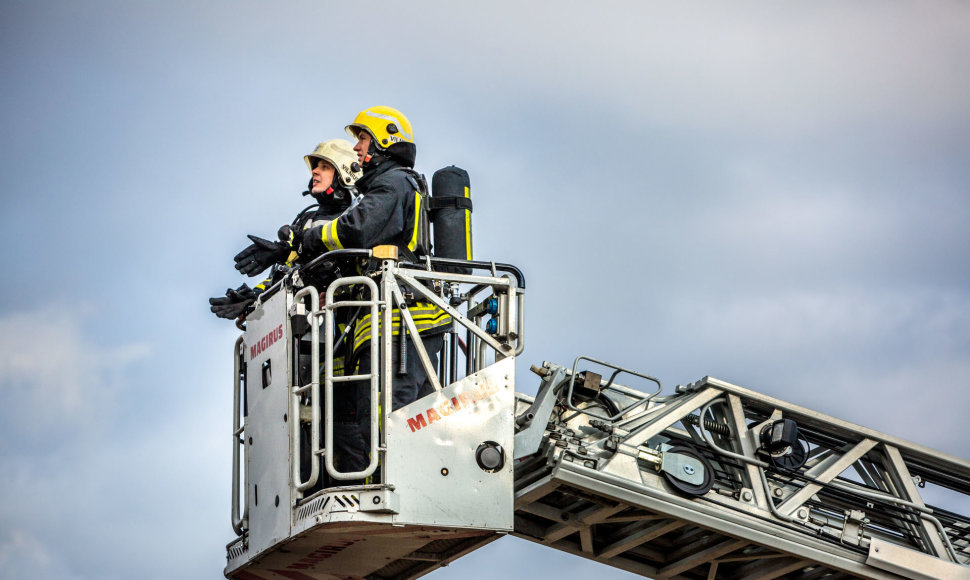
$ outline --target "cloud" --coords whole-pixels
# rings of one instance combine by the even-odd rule
[[[464,84],[475,86],[501,106],[523,100],[518,87],[528,87],[532,98],[550,103],[586,103],[612,113],[615,120],[694,129],[780,134],[812,134],[878,123],[928,123],[941,127],[958,119],[964,126],[970,118],[964,105],[970,97],[970,80],[961,70],[970,28],[967,6],[959,3],[937,3],[932,9],[864,3],[856,5],[767,6],[763,3],[725,4],[706,2],[677,5],[623,1],[606,6],[568,1],[554,9],[508,3],[464,5],[447,10],[450,26],[426,17],[436,6],[388,8],[388,18],[413,33],[403,56],[429,69],[463,77]]]
[[[0,316],[0,490],[0,520],[5,524],[0,539],[0,577],[51,579],[192,577],[207,569],[215,576],[222,566],[224,539],[232,535],[228,521],[229,425],[231,401],[224,401],[228,388],[200,391],[181,388],[147,362],[154,348],[140,341],[106,346],[94,308],[61,306]],[[212,361],[183,358],[174,375],[191,377],[189,384],[219,385],[229,380],[214,375]],[[179,558],[158,572],[158,545],[177,551]],[[165,405],[152,404],[153,394],[164,392]]]
[[[149,355],[152,349],[146,344],[136,342],[114,346],[102,346],[102,341],[90,336],[82,330],[82,323],[93,314],[82,306],[61,305],[31,312],[11,313],[0,317],[0,395],[6,402],[0,414],[9,431],[32,437],[48,438],[54,433],[83,431],[95,428],[111,415],[115,408],[117,393],[125,387],[120,375],[127,367]]]
[[[962,386],[970,383],[970,365],[965,358],[970,346],[970,301],[965,294],[925,287],[921,290],[865,287],[856,289],[798,290],[742,293],[714,301],[704,295],[685,295],[667,302],[661,326],[681,329],[668,339],[675,345],[690,345],[686,352],[668,349],[682,367],[691,367],[732,382],[822,412],[960,456],[970,455],[970,448],[958,430],[926,430],[924,420],[931,417],[939,424],[958,425],[963,409],[970,407],[970,396]]]
[[[0,533],[0,570],[6,578],[56,578],[62,580],[73,580],[78,578],[64,563],[57,558],[57,548],[43,542],[26,530],[17,528],[12,529],[5,526]]]

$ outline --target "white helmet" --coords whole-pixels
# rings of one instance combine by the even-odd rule
[[[343,139],[333,139],[318,144],[314,151],[304,157],[307,167],[312,171],[315,164],[310,158],[323,159],[335,167],[340,185],[346,188],[350,187],[361,177],[362,173],[356,154],[351,143]]]

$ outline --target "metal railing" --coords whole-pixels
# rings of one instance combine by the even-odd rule
[[[337,308],[360,307],[369,307],[371,317],[372,329],[381,309],[385,310],[383,301],[378,300],[378,288],[372,279],[360,276],[340,279],[330,284],[326,292],[325,323],[325,449],[319,449],[318,445],[314,446],[313,457],[324,456],[327,473],[336,480],[348,480],[365,478],[371,476],[377,468],[379,459],[378,448],[379,443],[377,423],[373,420],[378,416],[378,375],[373,368],[368,373],[357,375],[351,374],[335,377],[333,371],[334,331],[334,313]],[[364,380],[369,381],[371,428],[369,463],[364,469],[354,472],[340,472],[334,464],[334,454],[328,450],[334,450],[334,414],[333,395],[334,383],[345,383]],[[335,293],[339,288],[351,285],[359,285],[370,293],[371,300],[354,300],[335,302]],[[370,340],[371,361],[377,360],[378,348],[376,340]],[[319,409],[314,404],[314,413],[319,415]],[[314,460],[313,465],[315,469],[318,463]],[[317,350],[315,341],[313,351]],[[318,431],[314,425],[314,434]]]
[[[294,268],[258,298],[262,302],[282,291],[293,293],[287,300],[286,340],[292,349],[288,412],[290,418],[291,480],[299,495],[318,486],[324,471],[334,481],[349,481],[370,477],[379,469],[384,451],[382,430],[392,410],[392,355],[395,309],[399,314],[399,348],[403,351],[410,340],[435,391],[460,379],[459,355],[465,355],[464,377],[489,366],[488,354],[493,353],[494,362],[521,353],[524,348],[524,276],[516,267],[506,264],[434,258],[427,258],[421,263],[400,263],[388,259],[370,276],[339,277],[328,285],[322,306],[319,289],[309,284],[295,291],[297,275],[342,259],[373,258],[371,250],[339,250],[322,255],[302,268]],[[369,463],[364,469],[352,472],[340,472],[334,460],[334,389],[358,380],[369,382],[370,418]],[[246,446],[245,384],[242,379],[245,361],[245,336],[240,336],[234,345],[233,446],[231,521],[235,533],[242,536],[248,528],[249,506],[249,474]],[[349,325],[336,341],[335,311],[349,308],[368,309],[371,323],[370,341],[371,369],[366,373],[334,375],[334,352],[350,331]],[[446,312],[453,321],[437,370],[434,366],[409,307],[416,297]],[[299,341],[309,341],[309,381],[299,380]],[[435,266],[458,266],[473,270],[486,270],[489,275],[458,274],[432,271]],[[310,463],[304,480],[303,444],[300,432],[307,427]],[[365,299],[337,299],[337,291],[352,285]],[[323,401],[320,395],[320,349],[325,353],[322,367]],[[458,337],[460,328],[465,328],[465,343]]]
[[[319,373],[311,372],[311,380],[307,385],[301,385],[299,380],[293,381],[297,384],[290,386],[290,415],[295,419],[290,422],[291,428],[290,434],[293,452],[292,471],[294,484],[299,491],[303,492],[315,485],[319,478],[319,463],[311,460],[311,471],[307,481],[301,481],[301,463],[298,459],[302,456],[300,430],[301,418],[301,400],[306,393],[311,415],[310,426],[310,441],[311,453],[319,447],[320,407],[315,402],[319,400]],[[305,297],[309,297],[311,305],[310,310],[306,315],[311,335],[311,344],[315,346],[319,344],[319,325],[317,321],[321,313],[319,306],[319,293],[315,287],[309,286],[298,291],[292,299],[299,305]],[[314,347],[311,351],[310,370],[319,369],[319,349]]]
[[[234,364],[233,427],[233,465],[232,472],[231,517],[232,526],[237,535],[242,535],[247,526],[248,510],[248,501],[245,501],[245,506],[240,516],[240,469],[243,469],[244,499],[248,498],[248,485],[249,479],[248,462],[242,462],[241,451],[245,454],[245,417],[241,412],[241,392],[245,387],[241,380],[242,362],[245,350],[244,336],[240,336],[235,343],[233,353]]]
[[[291,428],[292,476],[294,486],[302,493],[317,485],[324,469],[332,480],[347,481],[368,478],[378,470],[384,452],[382,430],[392,410],[392,350],[395,333],[400,336],[397,347],[404,352],[406,340],[411,342],[431,385],[436,390],[459,379],[458,356],[463,352],[466,358],[465,376],[489,365],[487,354],[493,352],[495,361],[521,353],[524,346],[524,278],[518,269],[510,265],[429,258],[422,264],[400,263],[387,259],[373,275],[338,278],[327,286],[323,305],[319,306],[319,289],[308,286],[295,293],[292,300],[297,306],[309,298],[313,305],[304,314],[310,327],[302,335],[310,341],[312,378],[305,385],[294,379],[291,389],[291,414],[295,419]],[[370,407],[370,440],[368,465],[360,471],[341,472],[335,462],[334,389],[358,381],[368,381]],[[356,307],[355,319],[359,319],[360,309],[367,309],[371,325],[369,342],[371,370],[361,374],[334,375],[334,352],[347,337],[348,327],[337,340],[336,310]],[[409,308],[415,299],[429,303],[449,314],[454,322],[436,370]],[[302,479],[300,425],[307,423],[300,412],[300,405],[309,406],[309,439],[311,463],[307,480]],[[488,270],[490,275],[455,274],[431,271],[433,265],[455,265]],[[339,299],[337,291],[350,285],[363,299]],[[329,257],[340,257],[351,252],[339,251],[325,254],[310,264],[324,263]],[[320,348],[324,351],[322,370],[323,400],[319,400]],[[467,341],[463,349],[457,333],[463,326]],[[497,302],[492,309],[480,307],[490,300]],[[351,373],[351,360],[346,360],[345,371]],[[353,251],[355,257],[372,252]],[[487,318],[495,321],[489,330]],[[324,329],[320,338],[321,316]]]

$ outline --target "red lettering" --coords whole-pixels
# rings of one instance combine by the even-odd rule
[[[438,410],[439,410],[442,416],[447,416],[453,413],[455,410],[450,401],[445,401],[438,406]]]
[[[250,347],[250,360],[254,359],[261,354],[271,346],[284,337],[284,330],[281,323],[278,327],[272,330]]]
[[[435,407],[427,409],[425,413],[419,413],[413,417],[407,419],[407,424],[412,433],[429,426],[436,421],[441,421],[445,417],[456,414],[475,405],[477,401],[482,401],[499,392],[499,387],[495,384],[486,383],[475,387],[467,392],[462,392],[451,398],[440,403]]]
[[[415,418],[409,418],[407,421],[412,433],[413,432],[427,426],[424,416],[422,414],[418,414]]]

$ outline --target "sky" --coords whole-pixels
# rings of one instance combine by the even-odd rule
[[[8,277],[0,308],[0,577],[40,579],[221,578],[230,527],[231,352],[238,330],[209,313],[207,299],[243,282],[231,264],[247,233],[269,237],[303,208],[307,171],[302,158],[320,141],[338,137],[360,109],[385,104],[402,110],[413,123],[421,172],[457,163],[471,175],[476,258],[517,264],[526,274],[527,349],[518,362],[518,391],[536,392],[528,365],[589,355],[661,378],[665,391],[708,375],[968,459],[970,440],[963,431],[970,398],[970,5],[965,2],[600,2],[378,3],[211,1],[203,3],[9,0],[0,4],[0,265]],[[434,574],[432,578],[629,576],[519,539],[504,538]]]

